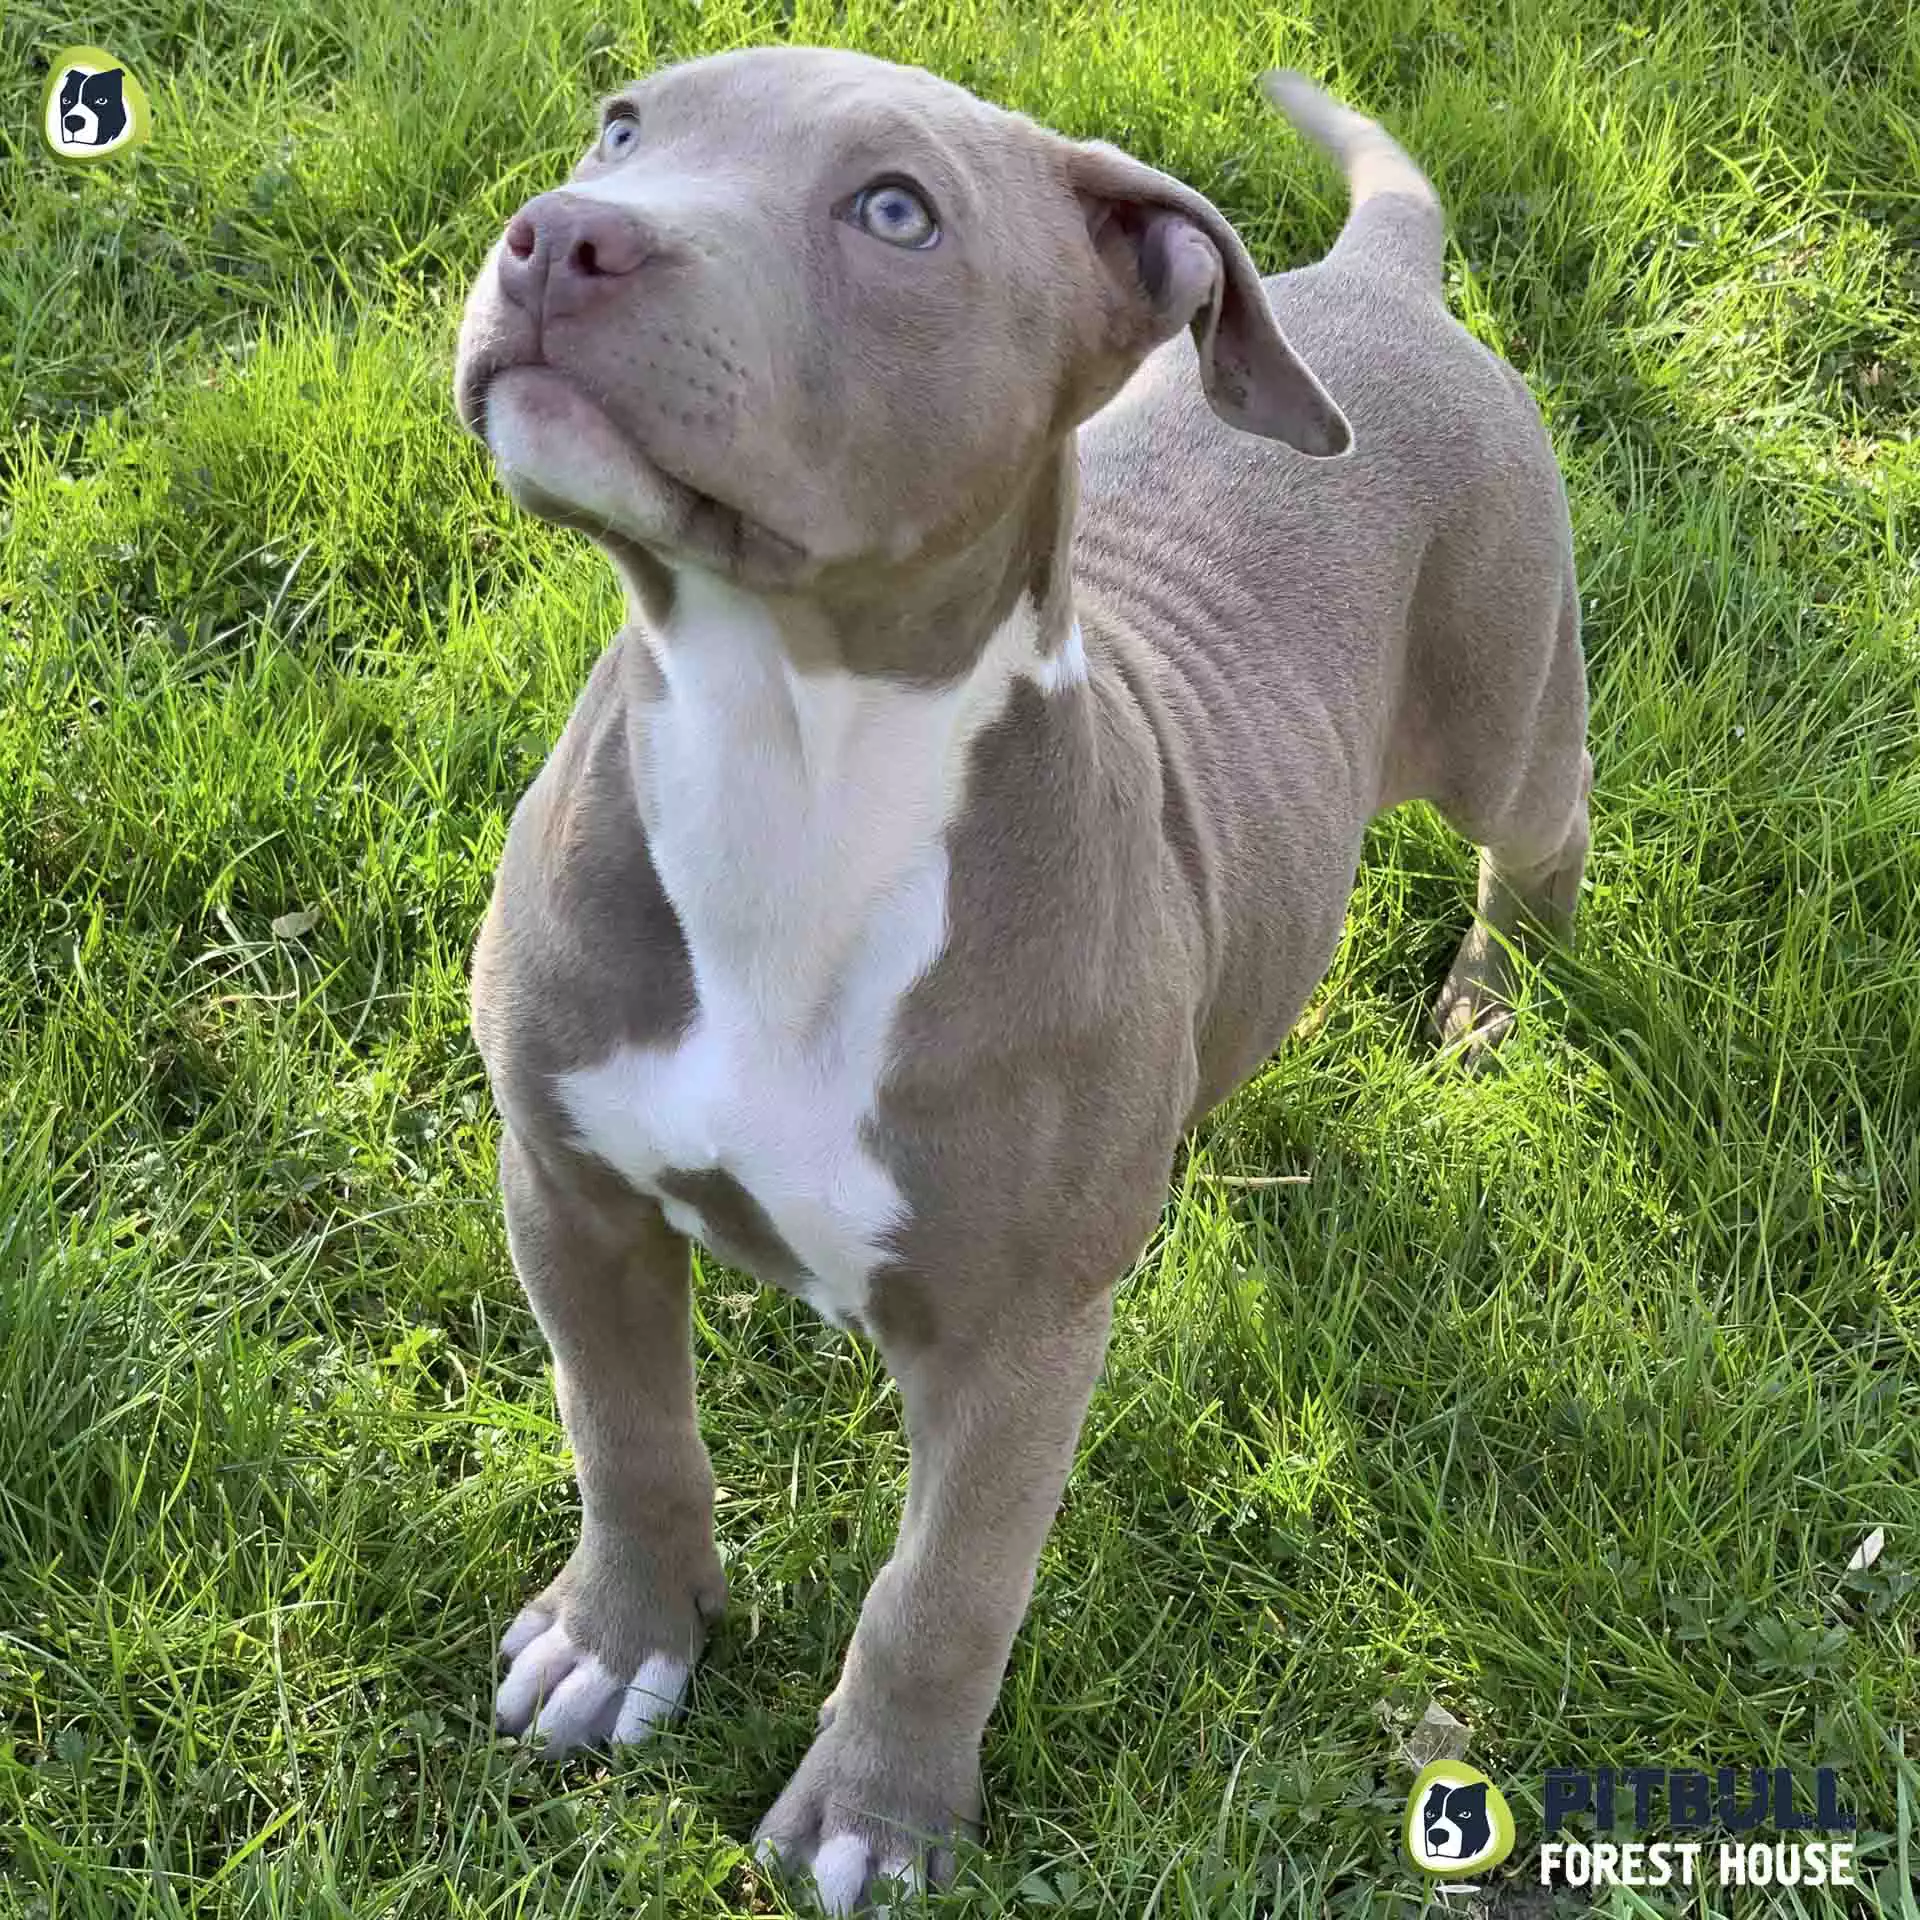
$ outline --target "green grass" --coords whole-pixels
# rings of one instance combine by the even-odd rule
[[[493,1637],[571,1543],[575,1507],[541,1344],[507,1266],[491,1174],[493,1123],[464,1022],[464,970],[504,825],[618,611],[593,552],[511,513],[449,413],[450,334],[469,273],[509,210],[569,161],[596,91],[661,59],[769,36],[843,42],[922,62],[1075,133],[1113,138],[1212,192],[1270,267],[1312,256],[1338,227],[1339,187],[1255,102],[1257,69],[1297,63],[1395,126],[1449,202],[1455,306],[1533,382],[1570,478],[1594,679],[1595,841],[1579,956],[1550,964],[1493,1072],[1471,1081],[1434,1063],[1420,1023],[1468,908],[1470,852],[1418,810],[1379,827],[1343,949],[1299,1036],[1200,1139],[1120,1305],[1112,1356],[985,1754],[992,1838],[954,1911],[1221,1917],[1419,1912],[1397,1845],[1400,1724],[1439,1700],[1517,1806],[1519,1912],[1547,1764],[1834,1763],[1863,1816],[1864,1912],[1906,1913],[1920,1724],[1920,579],[1920,35],[1897,0],[1488,4],[895,6],[550,0],[417,17],[363,0],[135,0],[73,18],[28,0],[0,28],[0,1072],[0,1911],[9,1916],[691,1916],[779,1910],[742,1843],[803,1746],[905,1484],[898,1404],[870,1353],[718,1270],[699,1290],[699,1369],[733,1597],[683,1726],[637,1757],[552,1768],[487,1736]],[[47,54],[105,37],[153,97],[152,145],[88,172],[57,168],[32,132]],[[1254,1189],[1231,1176],[1298,1168],[1308,1186]],[[1867,1575],[1845,1563],[1876,1524],[1888,1546]],[[1773,1910],[1717,1893],[1695,1913]]]

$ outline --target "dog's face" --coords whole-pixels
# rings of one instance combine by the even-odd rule
[[[115,139],[125,128],[127,115],[123,90],[124,70],[119,68],[88,74],[74,67],[65,74],[59,97],[60,124],[65,143],[70,146],[105,146]]]
[[[1425,1852],[1435,1860],[1475,1860],[1492,1844],[1493,1832],[1487,1805],[1487,1786],[1485,1782],[1456,1786],[1436,1779],[1420,1808]]]
[[[607,104],[599,136],[564,188],[535,197],[511,222],[473,287],[462,332],[457,390],[462,419],[488,442],[510,492],[529,508],[672,558],[687,557],[763,584],[790,584],[830,569],[895,567],[960,546],[1016,494],[1060,436],[1115,392],[1151,347],[1191,324],[1211,399],[1229,420],[1321,453],[1344,448],[1345,422],[1277,333],[1249,259],[1222,217],[1198,195],[1107,147],[1076,145],[929,75],[845,52],[760,48],[665,69]]]

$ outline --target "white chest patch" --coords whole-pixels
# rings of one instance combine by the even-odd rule
[[[1076,631],[1070,661],[1042,660],[1029,604],[995,634],[967,676],[935,690],[842,672],[799,673],[760,604],[706,575],[685,574],[669,631],[653,645],[665,691],[632,711],[639,805],[659,879],[676,911],[689,952],[698,1008],[688,1031],[668,1047],[622,1047],[597,1065],[562,1077],[556,1092],[582,1143],[640,1189],[660,1196],[659,1175],[714,1170],[733,1176],[806,1272],[805,1297],[836,1324],[861,1311],[869,1278],[904,1210],[897,1186],[864,1141],[901,1000],[945,947],[949,828],[961,809],[971,743],[1004,709],[1017,677],[1056,693],[1085,677]],[[663,1210],[680,1231],[704,1239],[704,1222],[685,1202],[663,1196]]]

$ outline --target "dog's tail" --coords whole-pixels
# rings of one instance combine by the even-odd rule
[[[1262,94],[1299,132],[1326,151],[1343,169],[1350,189],[1350,215],[1331,257],[1388,265],[1438,290],[1441,284],[1445,223],[1438,196],[1418,166],[1379,124],[1346,107],[1298,72],[1274,69],[1261,77]]]

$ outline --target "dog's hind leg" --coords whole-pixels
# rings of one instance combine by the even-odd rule
[[[1534,865],[1517,864],[1493,848],[1482,847],[1474,923],[1463,939],[1434,1008],[1434,1027],[1443,1046],[1471,1055],[1498,1042],[1511,1024],[1512,969],[1515,949],[1523,950],[1529,935],[1541,931],[1565,944],[1571,944],[1577,897],[1588,847],[1588,813],[1584,791],[1574,822],[1556,853]],[[1583,783],[1591,783],[1591,757],[1583,754]]]
[[[1525,769],[1515,790],[1490,819],[1478,808],[1447,808],[1456,827],[1482,844],[1475,921],[1463,939],[1434,1009],[1434,1028],[1443,1046],[1473,1061],[1501,1039],[1511,1024],[1515,956],[1539,935],[1571,945],[1577,901],[1588,850],[1592,760],[1584,745],[1586,710],[1584,672],[1577,637],[1577,607],[1570,582],[1559,622],[1558,640],[1522,763]]]

